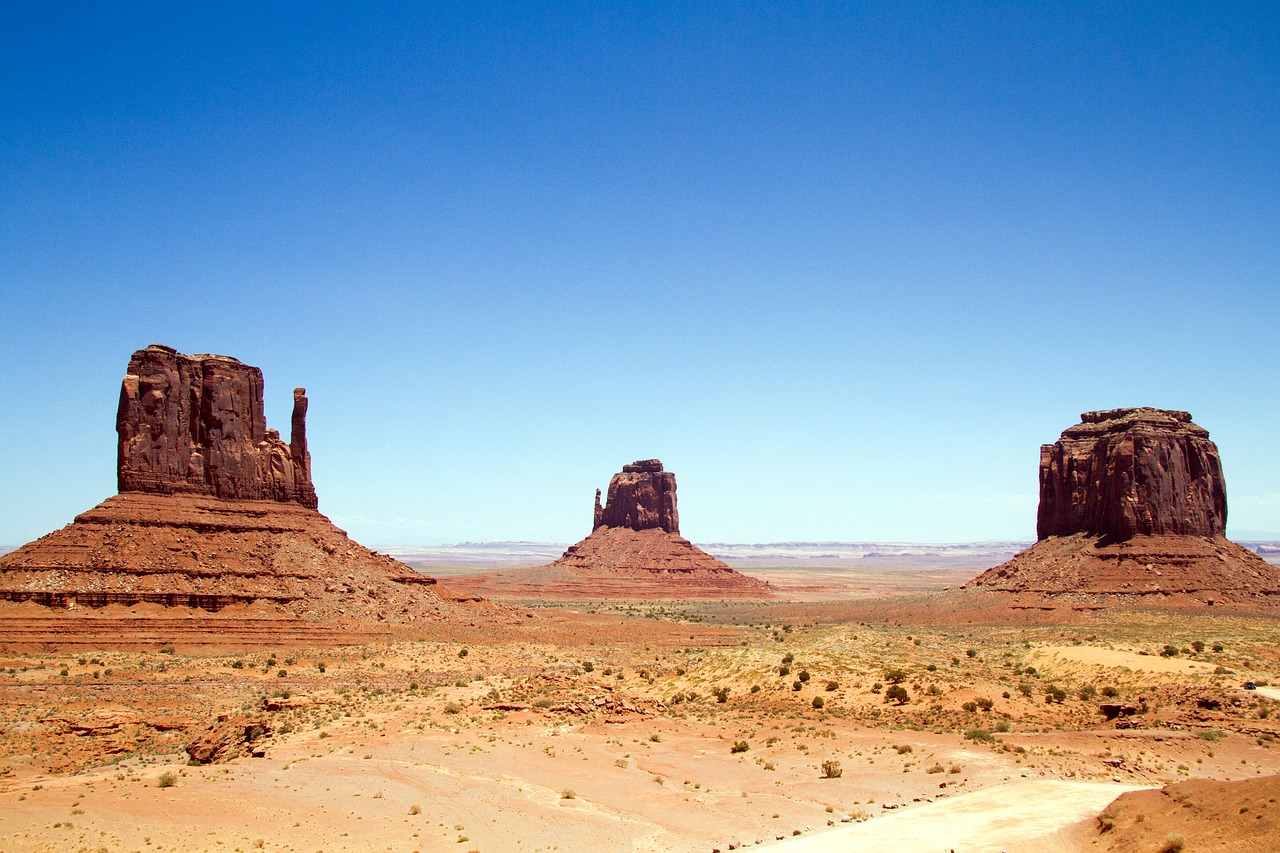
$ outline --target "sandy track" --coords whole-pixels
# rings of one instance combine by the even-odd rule
[[[901,810],[861,824],[837,827],[761,846],[789,853],[845,853],[862,850],[892,850],[896,853],[944,853],[953,849],[967,853],[994,851],[1050,853],[1075,849],[1065,840],[1054,843],[1053,837],[1072,824],[1095,815],[1122,793],[1143,787],[1108,783],[1039,780],[1022,781],[969,793],[948,800]]]

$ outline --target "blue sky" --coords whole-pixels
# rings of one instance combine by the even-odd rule
[[[572,541],[588,532],[593,495],[624,462],[657,455],[679,478],[683,531],[696,541],[861,540],[954,541],[1034,537],[1038,451],[1087,410],[1135,404],[1187,409],[1220,445],[1234,531],[1280,531],[1280,403],[1276,374],[1280,284],[1280,8],[1273,4],[393,4],[131,4],[7,2],[0,7],[0,388],[0,542],[18,544],[63,524],[115,490],[113,414],[130,352],[151,343],[232,355],[265,370],[269,424],[287,432],[292,387],[308,387],[310,441],[322,511],[369,545],[512,539]]]

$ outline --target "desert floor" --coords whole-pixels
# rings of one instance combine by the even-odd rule
[[[342,646],[269,648],[246,653],[194,642],[192,632],[150,651],[0,649],[0,850],[552,851],[557,850],[713,851],[759,845],[784,850],[1057,850],[1093,849],[1094,816],[1123,791],[1192,779],[1256,779],[1280,773],[1280,707],[1269,693],[1280,672],[1280,623],[1272,618],[1102,611],[1017,626],[913,623],[907,596],[895,617],[857,620],[813,597],[821,579],[769,577],[806,588],[801,600],[759,604],[630,602],[542,605],[501,628]],[[182,747],[216,724],[219,714],[261,722],[264,735],[227,760],[191,766]],[[917,593],[954,585],[956,578],[934,566],[841,581],[845,597],[853,587]],[[1118,728],[1098,711],[1103,702],[1129,707]]]

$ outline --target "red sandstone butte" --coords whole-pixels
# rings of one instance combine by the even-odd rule
[[[117,418],[119,492],[192,493],[232,500],[268,500],[297,503],[314,510],[318,505],[306,443],[305,418],[308,402],[303,388],[295,388],[291,441],[286,445],[275,431],[266,428],[263,403],[264,382],[261,370],[224,355],[185,355],[164,345],[153,345],[133,353],[121,389]]]
[[[80,515],[71,524],[0,557],[0,602],[35,603],[57,611],[143,605],[217,612],[234,605],[254,617],[318,621],[410,623],[458,616],[460,602],[406,565],[356,543],[318,511],[305,430],[307,399],[302,388],[295,390],[291,441],[287,445],[264,423],[262,371],[222,355],[183,356],[169,347],[154,345],[134,353],[122,384],[117,419],[119,493]]]
[[[511,598],[573,599],[679,599],[768,598],[774,595],[772,587],[762,580],[744,575],[693,545],[679,534],[675,478],[656,458],[628,464],[610,480],[606,505],[601,506],[599,489],[596,494],[592,534],[569,548],[561,558],[546,566],[451,579],[451,585],[484,595]]]
[[[1180,605],[1272,602],[1280,591],[1280,572],[1252,552],[1225,539],[1227,504],[1220,455],[1207,430],[1193,423],[1189,413],[1142,407],[1083,413],[1080,424],[1065,430],[1057,442],[1041,447],[1038,542],[1006,563],[988,570],[971,583],[983,589],[1047,596],[1141,596],[1150,602]]]

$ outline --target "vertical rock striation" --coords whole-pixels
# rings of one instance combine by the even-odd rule
[[[673,473],[664,471],[662,463],[656,459],[649,459],[622,466],[623,470],[612,477],[608,489],[606,504],[600,508],[598,489],[596,497],[595,529],[601,526],[630,529],[637,531],[658,528],[668,533],[679,534],[679,522],[676,501],[676,481]]]
[[[119,491],[161,494],[190,493],[232,500],[266,500],[297,503],[312,510],[319,506],[312,481],[305,429],[307,402],[304,388],[295,389],[291,443],[282,442],[277,431],[266,428],[263,404],[263,377],[260,369],[220,355],[184,355],[164,345],[153,345],[134,353],[122,384],[117,417]]]
[[[1037,523],[1038,539],[1084,533],[1124,540],[1139,535],[1223,536],[1227,514],[1224,482],[1219,454],[1207,431],[1191,422],[1190,413],[1149,408],[1123,408],[1083,413],[1081,423],[1064,431],[1058,441],[1041,449],[1040,474],[1040,500]]]

